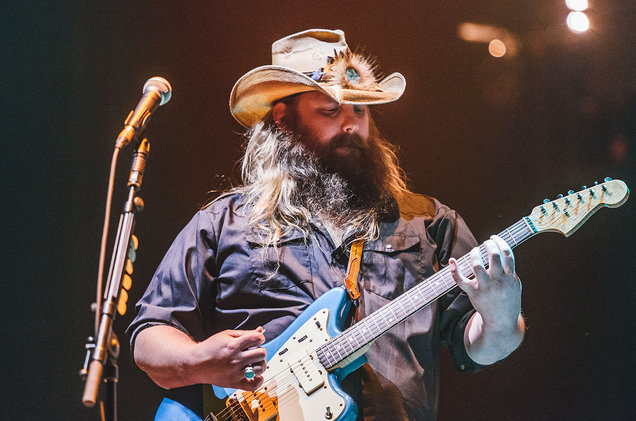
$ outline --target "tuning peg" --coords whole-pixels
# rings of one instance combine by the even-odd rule
[[[612,178],[610,177],[606,177],[604,180],[604,182],[607,182],[612,180]]]
[[[573,190],[569,190],[568,193],[568,195],[570,195],[574,194],[574,191]]]
[[[594,181],[594,184],[595,186],[598,185],[598,181]]]
[[[551,201],[547,198],[545,199],[544,199],[543,203],[546,204],[550,202]]]
[[[563,198],[563,194],[559,194],[557,197],[558,199]]]
[[[583,185],[581,188],[581,190],[583,190],[587,189],[587,186]]]

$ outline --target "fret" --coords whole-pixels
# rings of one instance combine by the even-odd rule
[[[417,288],[413,288],[412,290],[405,293],[405,295],[409,300],[414,309],[417,308],[417,299],[419,295],[417,291]]]
[[[437,278],[439,278],[439,273],[435,275],[434,275],[430,281],[429,280],[425,281],[430,288],[434,293],[436,296],[438,293],[438,292],[435,288],[434,283],[435,283]]]
[[[392,302],[390,306],[393,312],[393,313],[397,320],[402,320],[407,314],[402,305],[401,306],[401,301],[396,299]]]
[[[402,313],[401,319],[402,317],[402,319],[406,317],[410,314],[413,309],[412,309],[410,301],[407,301],[405,298],[401,299],[402,297],[399,298],[395,300],[397,306],[398,306]],[[409,308],[405,308],[405,306],[409,306]]]
[[[340,337],[342,336],[338,335],[340,336],[336,336],[335,340],[331,349],[332,354],[337,354],[339,360],[342,359],[348,355],[342,353],[342,348],[340,344]]]
[[[364,341],[367,343],[372,339],[374,339],[374,336],[370,330],[370,326],[367,326],[370,324],[366,321],[370,318],[368,317],[364,319],[359,323],[362,329]],[[363,334],[368,334],[371,335],[369,339]]]
[[[347,345],[352,347],[352,350],[358,349],[360,344],[357,340],[355,336],[355,329],[354,329],[347,335],[346,336],[346,341]],[[355,345],[354,343],[355,340]]]
[[[423,301],[428,301],[433,298],[437,296],[437,295],[434,290],[427,281],[428,280],[425,280],[418,284],[418,288],[420,292],[423,297]]]
[[[474,274],[469,262],[469,256],[467,255],[458,260],[458,262],[459,272],[464,276],[468,278],[471,278]]]
[[[351,345],[347,339],[348,334],[346,333],[349,331],[346,331],[339,335],[340,339],[337,346],[347,354],[344,355],[347,355],[351,353],[355,348]]]
[[[395,314],[393,313],[391,303],[389,303],[383,308],[385,308],[384,313],[388,313],[388,320],[385,316],[385,320],[387,323],[387,328],[391,328],[394,323],[395,319]]]
[[[452,286],[455,286],[455,282],[450,271],[443,271],[440,276],[444,282],[445,284],[446,289],[447,289]]]

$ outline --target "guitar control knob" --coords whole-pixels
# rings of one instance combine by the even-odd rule
[[[331,407],[326,407],[325,418],[326,419],[331,419],[333,418],[333,414],[330,408]]]

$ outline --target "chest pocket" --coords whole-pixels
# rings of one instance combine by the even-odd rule
[[[363,288],[388,299],[395,298],[416,284],[421,277],[421,270],[422,260],[420,248],[420,239],[416,236],[395,235],[365,244],[362,261],[361,275]]]
[[[301,232],[294,231],[277,242],[276,246],[263,244],[263,237],[253,232],[245,235],[249,246],[250,262],[252,275],[260,290],[286,290],[307,282],[311,282],[311,266],[308,241]]]

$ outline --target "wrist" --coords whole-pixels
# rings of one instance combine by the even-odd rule
[[[514,351],[521,343],[524,337],[525,325],[523,317],[519,313],[514,323],[487,323],[479,312],[475,312],[468,323],[464,332],[464,344],[467,352],[471,359],[479,364],[488,365],[496,362],[504,358]]]
[[[520,311],[513,316],[507,317],[495,317],[487,318],[478,313],[482,321],[482,330],[487,334],[507,335],[522,331],[523,326],[524,328],[523,318]]]

